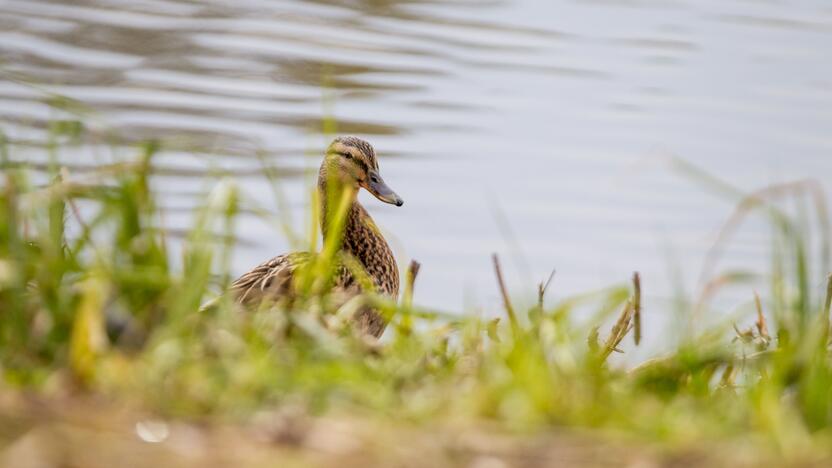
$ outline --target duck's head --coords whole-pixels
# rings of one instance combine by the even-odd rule
[[[375,152],[372,146],[366,141],[356,137],[347,136],[336,138],[327,149],[321,172],[321,178],[335,178],[340,184],[356,188],[362,187],[381,201],[399,206],[403,206],[403,200],[385,183],[380,174]]]

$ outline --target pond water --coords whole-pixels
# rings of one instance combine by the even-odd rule
[[[423,262],[416,302],[445,309],[496,312],[498,299],[489,253],[502,254],[512,290],[529,293],[555,267],[554,297],[625,281],[635,269],[643,273],[649,313],[663,313],[656,305],[680,286],[693,293],[705,253],[735,204],[671,162],[681,159],[745,191],[801,177],[819,177],[824,185],[832,171],[832,7],[828,1],[636,0],[457,0],[250,0],[193,2],[170,0],[85,0],[61,2],[2,0],[0,4],[0,57],[2,69],[42,85],[41,90],[0,78],[0,122],[13,139],[42,138],[45,121],[62,115],[44,103],[43,90],[74,98],[95,110],[90,120],[116,129],[125,139],[162,138],[169,148],[159,157],[157,183],[173,227],[188,226],[188,209],[200,203],[221,169],[234,173],[249,197],[276,211],[262,168],[263,160],[283,170],[281,187],[298,232],[304,230],[311,177],[329,137],[323,136],[323,119],[332,116],[337,133],[361,135],[376,145],[384,178],[406,201],[401,209],[361,196],[393,246],[402,268],[411,257]],[[237,273],[291,246],[279,229],[249,214],[240,221],[240,245],[233,265]],[[761,219],[751,219],[730,245],[721,265],[765,270],[770,230]],[[73,172],[81,172],[112,157],[92,144],[61,157]],[[17,157],[43,163],[42,151],[17,152]]]

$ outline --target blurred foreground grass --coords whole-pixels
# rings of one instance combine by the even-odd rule
[[[767,189],[741,201],[737,216],[757,208],[771,217],[774,241],[769,297],[759,300],[750,330],[722,327],[681,334],[672,352],[627,370],[607,363],[623,339],[642,340],[639,282],[544,305],[545,285],[540,285],[540,301],[528,310],[518,310],[505,292],[505,319],[495,320],[423,310],[411,304],[409,293],[401,305],[377,302],[392,319],[384,340],[378,344],[356,335],[348,325],[349,308],[329,310],[325,288],[312,288],[288,310],[273,307],[243,313],[226,300],[204,313],[198,307],[227,286],[235,218],[245,204],[233,181],[223,180],[210,192],[185,240],[181,259],[172,259],[150,181],[156,145],[141,145],[134,161],[74,177],[52,163],[50,184],[35,186],[25,165],[12,164],[14,147],[3,142],[0,190],[0,449],[6,466],[266,466],[546,466],[550,465],[741,466],[823,465],[832,462],[832,364],[829,353],[829,294],[815,272],[828,266],[828,233],[810,228],[802,215],[791,217],[768,202],[768,196],[805,192],[806,184]],[[715,274],[704,294],[737,280],[737,276]],[[57,126],[56,141],[79,129]],[[577,309],[594,311],[591,320],[575,317]],[[826,219],[820,202],[817,216]]]

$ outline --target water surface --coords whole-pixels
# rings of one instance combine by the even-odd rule
[[[302,0],[267,1],[91,0],[68,1],[4,0],[0,2],[0,56],[4,69],[42,85],[41,90],[0,79],[0,125],[17,140],[43,138],[46,121],[64,116],[44,102],[44,90],[77,99],[95,111],[93,121],[116,129],[125,141],[161,137],[168,149],[159,157],[157,183],[173,227],[187,227],[189,209],[199,203],[221,169],[235,173],[249,197],[276,211],[262,171],[263,159],[280,169],[291,217],[302,232],[311,178],[327,140],[322,134],[324,116],[333,116],[338,132],[361,135],[376,145],[384,177],[407,202],[400,209],[361,197],[391,242],[402,266],[412,257],[423,263],[416,299],[426,305],[495,313],[498,304],[489,253],[502,253],[514,289],[527,292],[554,267],[558,271],[553,292],[556,297],[625,280],[634,269],[643,272],[649,313],[664,313],[654,305],[674,291],[674,267],[685,289],[692,293],[705,253],[734,205],[667,163],[677,157],[746,190],[798,177],[824,178],[832,172],[832,7],[824,0],[785,2],[705,0],[486,1]],[[248,214],[241,222],[235,269],[239,272],[290,247],[276,227]],[[766,269],[769,230],[761,220],[751,220],[731,246],[722,265]],[[72,171],[81,172],[113,158],[103,140],[61,155]],[[18,158],[44,163],[43,151],[17,152]]]

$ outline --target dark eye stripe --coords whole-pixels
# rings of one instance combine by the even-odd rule
[[[337,152],[337,154],[345,158],[345,159],[353,161],[353,163],[360,167],[364,172],[369,172],[369,168],[367,164],[362,160],[353,156],[350,152]]]
[[[367,165],[364,161],[356,159],[354,162],[366,173],[369,172],[368,166]]]

